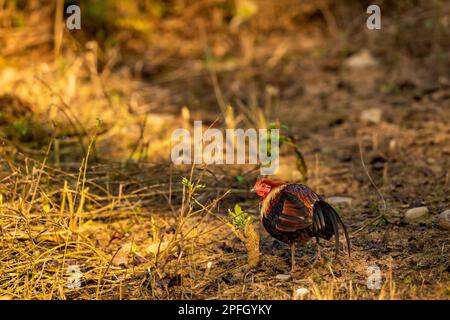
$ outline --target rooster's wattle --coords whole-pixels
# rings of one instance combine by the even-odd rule
[[[268,233],[278,240],[285,243],[289,244],[291,248],[291,270],[294,271],[295,261],[295,242],[305,243],[314,237],[317,242],[317,257],[320,258],[319,237],[328,240],[334,235],[335,239],[335,251],[337,256],[339,252],[339,224],[342,228],[347,242],[348,252],[350,257],[350,242],[346,228],[341,218],[335,210],[317,194],[306,186],[301,184],[291,184],[263,178],[258,180],[254,187],[254,191],[262,198],[261,213],[262,222]]]

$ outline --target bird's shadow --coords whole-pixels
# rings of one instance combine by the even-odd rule
[[[285,265],[279,267],[290,271],[291,258],[291,254],[290,249],[288,245],[277,240],[268,240],[262,242],[261,248],[261,252],[263,257],[272,258],[281,258],[285,263]],[[300,245],[296,246],[296,255],[295,253],[296,264],[300,267],[308,267],[310,264],[310,260],[314,253],[314,249],[309,242],[304,245]]]

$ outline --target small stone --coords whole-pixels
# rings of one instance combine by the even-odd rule
[[[279,274],[275,276],[276,280],[285,281],[286,281],[290,280],[291,276],[288,274]]]
[[[410,209],[406,211],[404,217],[407,222],[416,222],[421,221],[429,217],[429,211],[427,207],[423,206],[422,207],[418,207]]]
[[[309,292],[310,291],[306,288],[296,288],[293,295],[293,300],[303,300],[304,296],[306,296]]]
[[[214,264],[210,261],[209,260],[206,266],[206,269],[204,275],[204,276],[208,276],[210,272],[213,265]]]
[[[450,97],[450,90],[438,90],[438,91],[431,94],[431,99],[435,101],[444,100],[449,99]]]
[[[395,139],[391,139],[393,140],[390,140],[389,144],[389,148],[391,151],[395,151],[397,146],[397,141]]]
[[[351,205],[353,200],[352,198],[348,197],[336,196],[332,196],[334,197],[328,197],[325,201],[332,205]]]
[[[379,64],[377,62],[368,49],[362,49],[362,50],[346,59],[345,63],[344,61],[345,66],[351,69],[362,69],[375,67]]]
[[[371,108],[366,110],[365,110],[361,113],[360,118],[361,121],[365,123],[376,124],[380,123],[382,118],[382,110],[379,108]]]
[[[122,266],[127,267],[128,265],[128,259],[130,255],[130,254],[133,250],[133,243],[130,242],[123,245],[120,249],[115,255],[112,261],[112,264],[116,266]]]
[[[450,209],[442,212],[439,216],[439,226],[446,229],[450,230]]]
[[[151,255],[155,256],[159,253],[157,252],[162,252],[167,249],[167,248],[169,244],[168,240],[163,242],[154,242],[145,248],[145,252],[147,255]]]

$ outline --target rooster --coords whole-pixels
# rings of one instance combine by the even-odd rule
[[[319,240],[321,238],[328,240],[334,235],[335,241],[335,254],[338,255],[339,251],[339,224],[342,228],[347,242],[348,254],[350,258],[350,242],[345,225],[336,211],[316,193],[306,186],[301,184],[294,184],[262,178],[257,180],[253,189],[262,199],[261,210],[261,216],[263,225],[270,235],[276,239],[289,245],[291,249],[291,272],[295,271],[295,242],[305,243],[312,238],[316,238],[316,257],[315,262],[321,259],[320,253]]]

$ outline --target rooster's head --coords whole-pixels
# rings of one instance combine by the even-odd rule
[[[256,194],[264,199],[269,195],[273,188],[286,184],[285,182],[271,180],[267,178],[261,178],[256,181],[256,182],[252,190],[252,191],[256,192]]]

